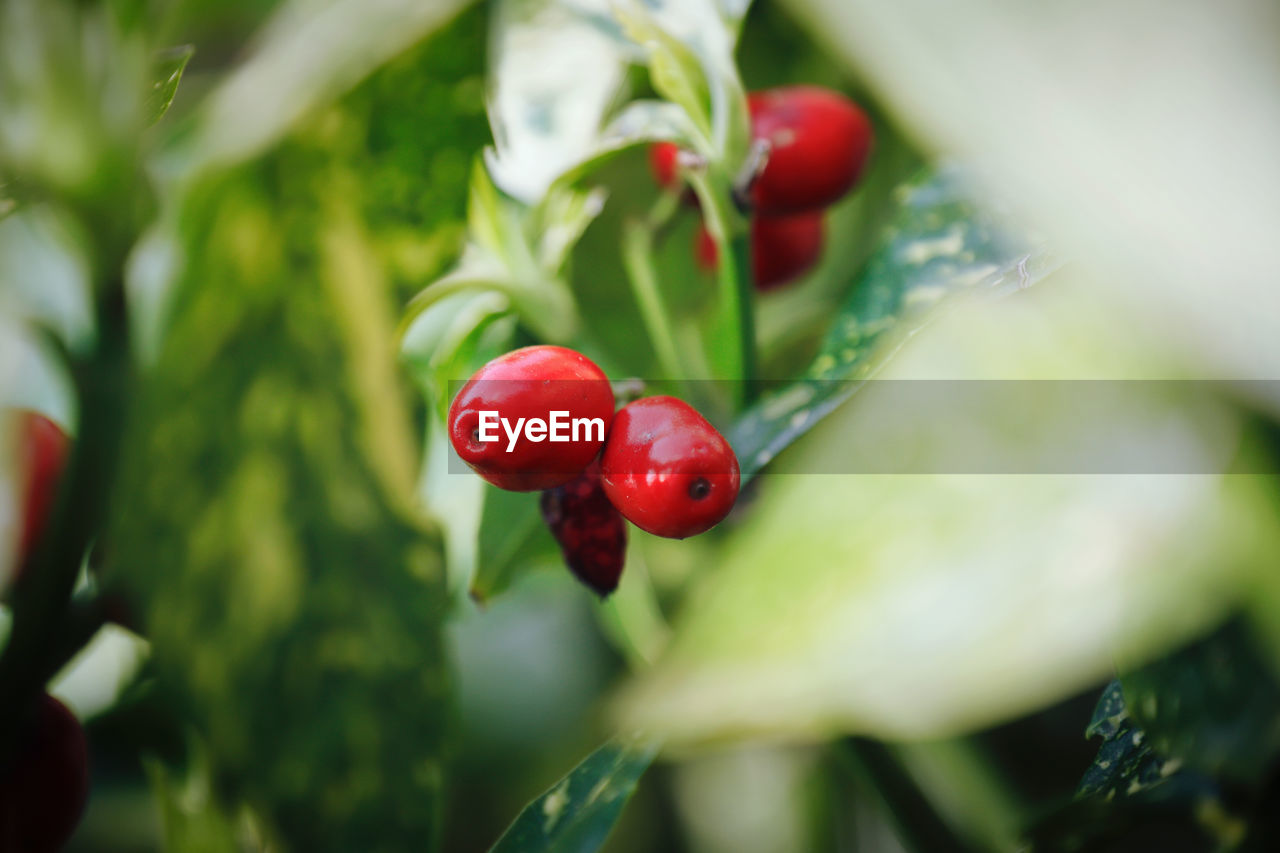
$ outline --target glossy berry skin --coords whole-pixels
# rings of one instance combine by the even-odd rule
[[[487,363],[464,385],[451,404],[448,419],[449,436],[456,453],[485,480],[498,487],[514,491],[536,491],[560,485],[580,475],[599,452],[603,442],[598,428],[580,431],[577,442],[530,441],[522,435],[510,453],[508,435],[500,425],[497,429],[498,441],[479,441],[480,412],[495,411],[514,426],[519,418],[548,420],[552,411],[568,412],[568,418],[601,419],[606,436],[614,415],[614,395],[606,375],[592,361],[576,351],[556,346],[540,345],[514,350]]]
[[[27,718],[13,757],[0,771],[0,850],[26,851],[30,853],[51,853],[63,848],[79,821],[87,801],[89,789],[88,756],[84,732],[74,715],[58,700],[46,694],[36,701],[33,711]]]
[[[657,396],[634,401],[618,411],[599,464],[605,494],[625,518],[649,533],[670,538],[686,538],[706,531],[723,519],[733,507],[741,481],[737,458],[725,438],[691,406],[675,397]]]
[[[747,95],[753,138],[767,140],[770,144],[768,159],[751,187],[750,196],[758,212],[765,215],[781,215],[818,210],[840,199],[855,185],[862,173],[873,145],[873,131],[868,117],[858,106],[838,92],[815,86],[801,85],[764,90]]]
[[[24,489],[22,493],[21,514],[22,523],[16,564],[20,573],[47,522],[57,495],[59,482],[66,464],[69,446],[68,437],[58,425],[44,415],[30,411],[22,411],[17,415],[17,427],[19,435],[19,458],[18,467],[23,473]]]
[[[783,217],[756,217],[751,224],[751,251],[753,283],[757,290],[768,291],[795,281],[812,270],[820,259],[824,241],[823,215],[819,212]],[[719,263],[716,244],[707,230],[703,227],[696,232],[695,257],[699,267],[706,271],[714,271]]]
[[[582,475],[564,484],[543,492],[540,501],[542,517],[559,545],[566,564],[577,579],[604,598],[616,589],[624,566],[627,540],[626,523],[622,516],[610,502],[603,489],[597,464],[593,463]]]

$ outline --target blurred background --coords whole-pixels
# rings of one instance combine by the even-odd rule
[[[76,600],[112,595],[124,609],[50,683],[87,727],[93,792],[69,851],[489,849],[524,808],[610,739],[641,732],[662,744],[655,761],[624,750],[619,766],[640,777],[602,849],[620,851],[1177,850],[1274,849],[1280,736],[1280,486],[1273,475],[1280,391],[1280,379],[1280,298],[1274,252],[1280,192],[1280,8],[1261,1],[1042,4],[776,0],[624,4],[557,2],[54,2],[1,0],[0,42],[0,404],[46,412],[87,449],[116,459],[64,506],[101,508]],[[822,261],[802,281],[753,301],[763,402],[738,410],[706,392],[752,479],[727,522],[698,539],[667,541],[633,529],[621,589],[603,603],[569,575],[530,495],[502,493],[450,468],[440,420],[450,389],[493,355],[548,338],[545,320],[566,297],[576,322],[558,339],[658,393],[689,389],[665,369],[637,302],[622,236],[660,203],[642,132],[615,146],[605,127],[629,102],[669,99],[659,74],[688,54],[703,101],[801,81],[845,92],[871,116],[877,142],[864,182],[828,213]],[[934,473],[959,442],[945,413],[925,422],[896,416],[894,395],[858,385],[867,380],[1133,380],[1115,429],[1175,442],[1186,472]],[[650,261],[687,362],[720,365],[717,285],[693,258],[699,212],[684,206],[652,234]],[[1013,458],[1048,458],[1080,428],[1078,412],[1028,405],[1013,393],[963,421]],[[478,237],[496,221],[536,249],[554,227],[570,233],[563,263],[519,277]],[[846,474],[853,438],[870,434],[917,474]],[[0,459],[0,579],[11,574],[18,462]],[[409,302],[431,282],[461,273],[486,283],[402,323]],[[100,374],[113,293],[127,306],[128,369]],[[558,838],[552,822],[502,849],[589,850],[594,836]],[[589,786],[556,788],[586,825],[599,818]],[[540,185],[520,164],[544,162],[552,177],[588,161],[571,179]],[[663,39],[616,11],[647,8]],[[571,211],[589,188],[604,205],[575,219]],[[554,130],[520,148],[544,119]]]

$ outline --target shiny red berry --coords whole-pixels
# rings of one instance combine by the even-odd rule
[[[616,589],[624,566],[627,539],[626,524],[620,513],[610,502],[603,489],[597,464],[593,463],[583,474],[573,480],[542,493],[540,503],[543,518],[560,547],[566,564],[575,577],[603,598]]]
[[[605,494],[626,519],[652,534],[672,538],[684,538],[704,532],[722,520],[734,506],[740,483],[739,466],[734,452],[722,435],[692,407],[675,397],[657,396],[634,401],[618,411],[599,463]]]
[[[542,345],[515,350],[488,362],[464,385],[451,404],[448,420],[449,437],[457,454],[485,480],[501,488],[516,491],[542,490],[560,485],[578,476],[598,454],[614,416],[614,395],[606,375],[590,359],[568,348]]]
[[[757,217],[752,221],[750,234],[753,282],[757,290],[767,291],[794,281],[812,270],[820,258],[824,240],[823,215],[818,212],[782,217]],[[713,272],[719,263],[716,244],[704,226],[697,231],[695,246],[695,257],[700,269]]]
[[[838,200],[853,187],[861,175],[872,147],[873,133],[869,119],[859,107],[840,93],[816,86],[777,87],[748,95],[753,137],[771,143],[766,164],[752,185],[750,194],[758,212],[768,215],[790,214],[821,209]]]
[[[79,821],[87,801],[89,786],[87,746],[83,730],[74,715],[58,700],[46,694],[38,699],[31,715],[24,721],[25,725],[12,757],[0,771],[0,849],[36,853],[51,853],[63,848]]]
[[[17,424],[20,444],[18,466],[22,473],[23,488],[21,510],[22,523],[16,565],[21,569],[35,546],[47,522],[57,495],[59,482],[65,467],[69,445],[68,437],[58,425],[44,415],[29,410],[18,413]]]

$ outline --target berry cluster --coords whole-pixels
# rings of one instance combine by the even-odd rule
[[[764,163],[743,189],[743,200],[752,207],[751,252],[754,285],[762,292],[792,282],[811,270],[820,257],[823,244],[823,210],[849,192],[860,178],[872,146],[873,133],[870,121],[858,106],[839,93],[816,86],[788,86],[751,93],[747,98],[753,139],[764,148]],[[666,189],[680,190],[679,148],[670,142],[652,145],[649,160],[656,180]],[[702,269],[714,270],[718,264],[716,245],[704,226],[696,235],[695,258]]]
[[[16,749],[0,762],[0,850],[49,851],[61,849],[71,835],[85,807],[89,789],[87,751],[84,732],[74,715],[54,697],[42,693],[27,711]],[[30,581],[29,564],[53,507],[67,456],[69,442],[65,433],[49,418],[33,412],[18,413],[18,467],[21,473],[19,540],[12,583],[21,584]]]
[[[449,437],[457,455],[490,484],[513,491],[543,490],[542,513],[575,576],[604,596],[616,588],[622,568],[626,534],[622,518],[655,535],[680,539],[707,531],[726,516],[736,501],[740,478],[737,458],[725,438],[689,404],[668,395],[633,400],[616,411],[612,387],[602,370],[580,353],[557,346],[531,346],[508,353],[486,364],[464,385],[451,404],[448,420]],[[556,423],[563,428],[556,439]]]

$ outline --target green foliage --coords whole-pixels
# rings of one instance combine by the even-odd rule
[[[188,269],[178,286],[168,335],[154,370],[147,376],[126,458],[128,475],[117,498],[130,512],[117,515],[111,538],[113,568],[138,589],[161,683],[208,744],[219,789],[248,803],[297,850],[399,849],[428,846],[437,829],[448,685],[439,630],[445,610],[444,575],[438,538],[410,520],[410,484],[416,459],[389,349],[391,306],[368,239],[334,192],[341,173],[308,168],[303,152],[288,147],[275,156],[211,184],[191,199],[181,224]],[[281,205],[286,197],[311,203]]]
[[[487,601],[507,588],[524,571],[541,562],[557,559],[557,546],[541,517],[538,495],[508,492],[493,488],[487,489],[478,536],[477,571],[470,590],[472,596],[479,601]]]
[[[998,296],[1031,286],[1057,267],[1057,263],[1034,241],[1011,230],[1001,219],[972,202],[972,189],[962,169],[955,166],[923,172],[898,190],[899,208],[831,325],[819,352],[802,379],[766,396],[739,419],[729,436],[742,464],[744,479],[755,475],[784,449],[855,394],[861,381],[874,375],[897,346],[928,323],[949,296],[976,291]]]
[[[1133,720],[1126,703],[1120,682],[1116,680],[1108,684],[1101,697],[1085,734],[1089,738],[1098,737],[1102,739],[1097,757],[1080,782],[1078,797],[1128,798],[1160,782],[1177,769],[1176,765],[1153,749],[1151,740]]]
[[[590,853],[601,847],[642,775],[654,757],[657,748],[650,744],[610,742],[592,753],[554,786],[527,806],[493,847],[491,853]]]
[[[1029,832],[1040,850],[1092,849],[1101,842],[1158,845],[1157,839],[1176,825],[1196,849],[1270,849],[1276,838],[1274,790],[1263,779],[1275,770],[1277,681],[1244,623],[1237,619],[1188,646],[1111,682],[1102,693],[1085,736],[1103,738],[1096,758],[1083,776],[1073,803],[1039,819]]]
[[[166,114],[176,95],[183,73],[194,52],[194,46],[189,44],[163,50],[157,54],[152,72],[153,87],[146,97],[143,108],[146,115],[148,124],[155,124]]]
[[[1258,783],[1272,768],[1280,747],[1280,684],[1247,628],[1237,621],[1210,636],[1170,656],[1121,677],[1125,702],[1135,724],[1145,733],[1153,750],[1183,765],[1229,783],[1249,785]]]

